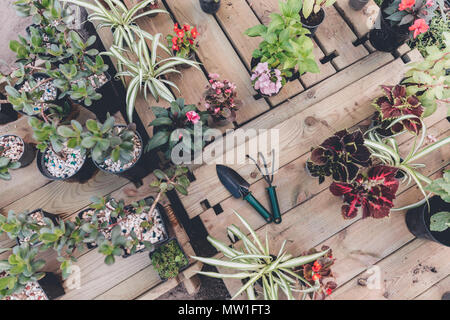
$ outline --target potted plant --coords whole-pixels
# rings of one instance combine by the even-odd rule
[[[220,9],[221,1],[222,0],[199,0],[201,8],[204,12],[210,14],[214,14]]]
[[[222,274],[214,272],[206,272],[200,271],[199,274],[217,278],[226,278],[241,279],[245,283],[231,299],[238,297],[241,293],[246,292],[249,299],[256,300],[255,287],[259,280],[264,290],[264,300],[278,300],[280,288],[289,300],[295,300],[294,294],[298,293],[305,296],[321,289],[321,285],[319,281],[321,275],[312,276],[313,284],[306,280],[300,275],[294,271],[309,263],[313,263],[319,259],[327,255],[328,250],[304,256],[294,257],[286,252],[285,247],[287,241],[285,240],[282,245],[280,250],[276,256],[270,254],[269,242],[267,238],[264,245],[251,227],[238,213],[233,211],[248,231],[244,233],[237,226],[232,225],[227,228],[229,234],[242,242],[242,248],[236,248],[233,246],[229,246],[210,236],[207,239],[217,250],[223,254],[226,260],[222,260],[213,258],[193,257],[192,258],[206,264],[213,266],[234,269],[238,271],[237,273],[228,274]],[[253,242],[245,235],[248,233],[252,234]]]
[[[2,300],[10,301],[15,300],[54,300],[61,296],[65,293],[64,289],[59,281],[57,277],[54,273],[46,273],[42,279],[35,281],[31,281],[21,286],[23,289],[18,289],[14,293],[8,294],[7,291],[9,290],[5,290],[5,295],[0,294],[1,301]],[[8,282],[10,278],[6,272],[0,272],[0,283],[3,279],[7,279]]]
[[[29,213],[21,213],[17,215],[8,215],[6,222],[8,224],[8,228],[12,228],[14,229],[7,234],[11,239],[15,234],[17,242],[19,246],[26,242],[33,246],[38,246],[43,243],[39,239],[39,234],[35,231],[40,227],[51,225],[58,225],[58,217],[41,209],[37,209]]]
[[[277,95],[281,90],[286,83],[286,80],[282,76],[280,70],[276,69],[269,69],[268,62],[260,63],[256,67],[253,72],[251,78],[253,87],[257,91],[259,96],[264,97],[269,97]]]
[[[206,90],[204,94],[204,104],[213,121],[213,124],[220,126],[226,125],[230,122],[235,121],[236,117],[236,111],[242,106],[242,102],[237,99],[236,85],[228,80],[220,81],[218,74],[209,74],[209,83],[206,87]]]
[[[148,152],[157,149],[163,152],[167,160],[172,159],[172,151],[177,145],[181,144],[183,153],[188,154],[189,158],[193,157],[196,151],[202,150],[205,145],[205,141],[196,141],[194,138],[196,125],[201,130],[200,133],[202,133],[209,129],[207,125],[208,113],[199,111],[195,105],[185,105],[184,99],[179,98],[171,103],[171,107],[167,109],[160,107],[152,107],[153,114],[157,117],[148,125],[154,127],[153,135],[146,146],[145,151]]]
[[[195,60],[195,53],[197,49],[198,45],[195,41],[199,34],[196,27],[192,27],[186,24],[182,26],[184,27],[180,29],[178,23],[175,23],[174,28],[175,35],[168,34],[166,38],[168,42],[168,46],[172,48],[173,53],[178,57],[184,58],[190,60]],[[192,65],[183,65],[183,64],[179,66],[182,68],[190,68]]]
[[[23,139],[15,135],[4,135],[0,137],[0,157],[7,158],[13,162],[19,163],[19,167],[25,167],[29,165],[34,159],[36,152],[34,147],[30,144],[23,141]]]
[[[299,11],[301,19],[302,25],[310,31],[313,36],[320,24],[324,21],[325,17],[325,12],[323,8],[324,7],[332,6],[337,0],[304,0],[303,5]]]
[[[357,11],[358,11],[362,10],[369,1],[370,0],[349,0],[349,6],[353,9]]]
[[[18,116],[17,112],[14,110],[12,106],[8,101],[5,96],[0,93],[0,125],[3,125],[13,121],[17,120]]]
[[[181,73],[174,67],[186,64],[195,67],[200,70],[198,65],[200,63],[179,57],[171,57],[164,59],[158,58],[157,50],[161,45],[159,40],[162,34],[157,34],[154,38],[152,44],[152,50],[150,55],[146,42],[141,38],[137,44],[133,46],[131,54],[134,54],[137,59],[137,62],[128,58],[124,53],[126,52],[113,45],[107,54],[115,58],[126,67],[126,71],[120,72],[116,75],[118,76],[131,78],[127,91],[126,99],[127,105],[127,114],[130,121],[132,120],[134,109],[134,105],[139,91],[143,91],[146,98],[148,90],[158,103],[160,98],[170,102],[175,101],[175,97],[169,89],[169,87],[178,88],[174,83],[167,80],[164,77],[171,73]]]
[[[83,147],[91,150],[91,156],[95,165],[101,170],[106,172],[125,177],[131,181],[137,183],[142,179],[145,173],[143,160],[142,156],[144,147],[142,138],[135,128],[134,124],[127,125],[115,125],[115,119],[108,114],[108,118],[103,124],[90,118],[86,123],[87,131],[83,137],[81,143]]]
[[[150,253],[150,258],[154,267],[162,281],[165,281],[172,278],[175,278],[178,274],[189,266],[189,261],[187,257],[176,239],[172,238],[166,242]]]
[[[368,167],[371,163],[371,154],[368,148],[364,145],[365,141],[362,133],[359,129],[351,133],[346,130],[343,130],[336,133],[332,136],[324,141],[321,145],[311,150],[311,156],[306,164],[306,168],[310,175],[319,178],[319,183],[324,183],[325,177],[332,176],[335,181],[340,181],[344,182],[353,181],[357,176],[361,168]]]
[[[439,243],[446,246],[450,246],[450,171],[448,170],[444,172],[443,178],[434,180],[424,189],[435,194],[429,201],[416,208],[408,210],[406,217],[406,223],[411,233],[418,237],[428,239]]]
[[[383,86],[381,87],[385,95],[374,100],[373,105],[377,111],[374,116],[373,119],[372,127],[377,127],[377,132],[386,137],[395,135],[407,130],[417,135],[421,129],[421,122],[419,119],[423,117],[424,109],[419,100],[415,95],[407,95],[407,87],[403,85],[389,86]],[[395,120],[407,115],[412,115],[417,116],[412,118],[404,117],[402,121],[398,122],[393,126],[389,125]]]
[[[0,179],[5,180],[11,180],[11,175],[9,171],[11,169],[16,169],[20,168],[20,163],[11,161],[9,158],[4,157],[0,157]]]
[[[374,28],[369,32],[369,40],[373,47],[381,51],[389,52],[397,48],[408,39],[412,35],[414,39],[420,34],[426,32],[429,28],[429,24],[435,12],[439,7],[444,17],[444,6],[443,2],[439,1],[409,0],[384,0],[380,8],[380,12]]]
[[[318,73],[319,69],[315,61],[313,50],[314,46],[312,40],[308,37],[309,31],[301,25],[299,12],[302,6],[302,0],[293,0],[295,1],[280,2],[281,15],[276,13],[271,14],[271,22],[266,26],[261,24],[253,27],[245,31],[245,34],[251,37],[262,37],[263,39],[258,48],[253,52],[251,65],[252,71],[261,62],[267,62],[269,69],[278,69],[281,73],[282,80],[293,81],[306,72]],[[272,53],[278,52],[276,56]]]
[[[36,118],[30,118],[29,123],[34,132],[33,137],[40,143],[38,144],[37,167],[43,176],[52,180],[64,180],[67,182],[76,182],[83,183],[90,179],[95,172],[95,167],[92,163],[87,155],[86,149],[81,144],[83,130],[82,125],[73,119],[70,126],[60,126],[57,121],[44,122]]]

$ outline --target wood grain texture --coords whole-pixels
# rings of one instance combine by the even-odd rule
[[[239,98],[243,101],[243,105],[237,114],[236,120],[238,124],[245,122],[255,117],[270,108],[264,99],[256,100],[253,97],[256,93],[252,87],[249,73],[242,63],[220,27],[212,15],[204,14],[200,7],[199,1],[195,0],[186,0],[184,1],[170,0],[166,2],[172,10],[177,20],[181,23],[188,23],[191,25],[196,25],[200,33],[198,55],[206,69],[210,73],[218,73],[222,78],[227,79],[235,83],[238,89]]]
[[[372,28],[379,13],[380,9],[378,5],[372,0],[369,1],[362,10],[357,11],[350,7],[348,0],[338,0],[335,4],[339,12],[343,14],[346,19],[350,22],[353,29],[358,37],[360,38],[367,34]]]
[[[450,276],[447,276],[446,278],[440,281],[424,292],[422,293],[418,296],[413,299],[417,300],[441,300],[443,295],[449,292],[450,290]]]

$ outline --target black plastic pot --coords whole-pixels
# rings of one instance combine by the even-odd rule
[[[349,0],[349,4],[351,8],[357,11],[362,10],[364,7],[369,1],[370,0]]]
[[[171,241],[175,241],[183,254],[186,258],[188,262],[189,260],[189,258],[188,257],[181,246],[176,238],[170,238],[167,240],[158,247],[159,248],[149,253],[150,260],[152,260],[152,257],[155,252],[157,252],[157,250],[163,247],[166,243],[170,243]],[[189,263],[184,266],[180,268],[179,269],[179,273],[180,273],[189,267]],[[167,281],[168,279],[161,276],[158,271],[158,274],[161,280],[163,281]]]
[[[65,294],[65,291],[63,287],[59,278],[53,273],[46,273],[46,275],[40,280],[38,280],[38,283],[45,293],[46,295],[49,300],[53,300],[58,298]]]
[[[159,203],[157,203],[156,208],[158,211],[160,215],[163,230],[164,230],[165,237],[161,240],[156,243],[153,244],[153,248],[151,251],[155,250],[169,239],[169,235],[167,227],[168,223],[168,219],[164,207]],[[153,203],[154,199],[153,197],[149,197],[144,199],[149,207]],[[142,249],[137,251],[133,254],[141,253],[147,250],[148,249],[144,248]],[[127,258],[131,256],[131,254],[129,254],[124,251],[123,258]],[[131,204],[130,206],[127,206],[127,208],[132,208]]]
[[[123,177],[134,183],[137,187],[142,185],[142,179],[148,175],[148,171],[146,168],[145,157],[142,156],[144,152],[144,147],[143,140],[139,132],[135,131],[140,140],[142,149],[140,154],[135,164],[129,168],[124,171],[120,172],[113,172],[103,168],[96,161],[92,161],[98,169],[99,168],[101,171]],[[123,127],[125,126],[119,125],[115,127]]]
[[[20,168],[26,167],[27,166],[32,163],[34,159],[36,154],[36,150],[33,145],[30,144],[23,141],[23,139],[15,135],[4,135],[0,137],[14,136],[22,140],[22,142],[24,146],[24,150],[22,155],[19,159],[18,162],[21,164]]]
[[[310,31],[310,37],[314,36],[315,33],[317,29],[324,20],[325,18],[325,12],[322,7],[319,12],[317,14],[311,13],[309,17],[306,20],[303,16],[302,12],[300,12],[301,24],[302,22],[303,27],[304,27]]]
[[[380,20],[380,29],[372,29],[369,33],[369,40],[372,46],[376,49],[380,51],[387,52],[392,52],[400,46],[410,37],[409,24],[407,24],[400,26],[391,26],[389,21],[386,19],[387,15],[383,12],[390,4],[393,0],[384,0],[381,6],[378,19]]]
[[[220,9],[221,1],[222,0],[218,0],[218,2],[217,2],[214,0],[199,0],[201,8],[204,12],[210,14],[214,14]]]
[[[3,103],[5,104],[0,104],[0,125],[3,125],[13,121],[17,120],[18,116],[18,113],[13,109],[12,105],[8,103]],[[6,100],[6,97],[0,93],[0,100]]]
[[[406,223],[409,231],[417,237],[426,239],[434,241],[448,247],[450,246],[450,227],[444,231],[440,232],[430,231],[430,219],[432,215],[439,212],[446,211],[450,211],[450,203],[448,203],[443,200],[438,196],[435,196],[428,200],[430,205],[430,211],[428,208],[428,204],[426,203],[419,207],[409,210],[406,215]]]
[[[41,209],[37,209],[27,214],[30,215],[31,215],[37,212],[42,212],[43,216],[46,218],[51,219],[54,224],[55,225],[59,225],[58,216],[54,214],[50,213],[47,212]],[[16,238],[16,241],[19,246],[20,246],[22,242],[21,241],[19,238]],[[39,242],[33,245],[34,246],[38,246],[43,242]]]
[[[111,76],[108,72],[104,73],[108,80],[109,81],[95,91],[103,96],[100,100],[92,101],[92,105],[88,106],[84,103],[84,100],[74,100],[74,103],[79,104],[88,109],[96,115],[97,119],[101,122],[106,121],[107,117],[107,113],[114,114],[118,109],[109,107],[116,104],[117,102]]]
[[[47,178],[52,180],[59,181],[63,181],[71,183],[78,183],[82,184],[87,182],[95,173],[97,169],[92,160],[87,156],[86,156],[83,164],[79,170],[72,176],[67,178],[60,178],[52,176],[48,171],[45,166],[44,161],[44,153],[38,150],[37,159],[37,166],[42,175]]]
[[[69,114],[71,110],[71,106],[68,102],[67,98],[63,97],[65,98],[58,99],[51,101],[46,101],[46,103],[51,104],[53,104],[59,106],[63,108],[63,117]],[[46,79],[50,76],[44,73],[37,72],[33,74],[33,79],[42,78]],[[15,89],[19,91],[22,87],[24,83],[14,85]],[[31,116],[22,110],[18,110],[18,112],[26,116]],[[43,117],[38,113],[31,115],[39,118]],[[47,109],[45,112],[46,116],[50,114],[50,109]],[[59,97],[61,93],[61,92],[58,88],[57,91],[57,97]]]

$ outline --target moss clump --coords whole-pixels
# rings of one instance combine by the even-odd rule
[[[188,265],[189,262],[184,254],[181,249],[176,240],[170,240],[170,241],[161,246],[152,253],[151,256],[152,263],[162,279],[168,279],[176,277],[179,273],[180,269]]]

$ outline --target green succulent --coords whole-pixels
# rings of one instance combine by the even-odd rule
[[[176,277],[179,273],[179,270],[189,264],[189,262],[182,251],[176,240],[171,240],[161,246],[152,253],[151,256],[152,263],[155,268],[161,277],[161,278],[168,279]]]
[[[0,179],[5,180],[11,180],[11,176],[9,172],[9,170],[13,169],[12,170],[20,168],[21,164],[18,162],[11,161],[11,159],[6,157],[0,157]]]

